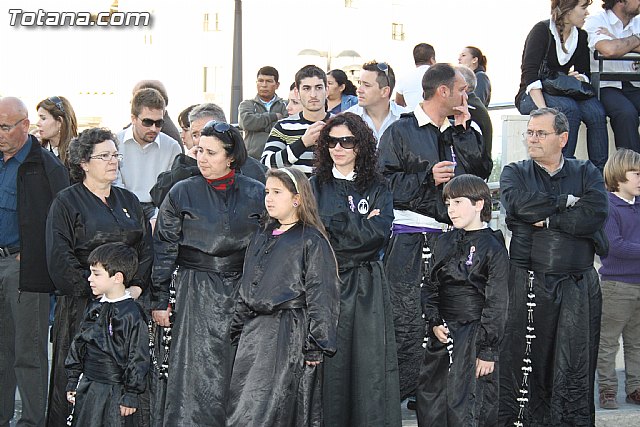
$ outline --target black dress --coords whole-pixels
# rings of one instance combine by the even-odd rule
[[[232,337],[238,344],[229,393],[227,426],[248,427],[289,427],[322,426],[322,363],[314,367],[305,365],[305,361],[323,361],[323,355],[332,356],[336,350],[336,333],[339,310],[339,282],[334,255],[329,243],[316,228],[298,223],[281,235],[273,236],[273,224],[255,235],[248,249],[232,327]]]
[[[564,165],[553,177],[533,161],[522,161],[505,166],[501,176],[501,201],[507,213],[507,224],[512,233],[510,248],[509,306],[503,348],[500,354],[501,369],[500,382],[500,425],[511,425],[516,421],[528,426],[542,426],[595,425],[594,384],[599,340],[601,307],[602,301],[598,275],[593,267],[594,253],[607,254],[608,244],[603,229],[608,211],[608,198],[600,172],[588,161],[564,159]],[[581,198],[572,206],[567,206],[568,194]],[[549,226],[542,228],[531,225],[547,218]]]
[[[499,346],[504,332],[508,299],[508,256],[501,231],[486,229],[467,231],[458,229],[442,234],[436,241],[432,270],[428,281],[422,289],[422,306],[428,324],[427,329],[428,339],[417,392],[417,404],[418,422],[419,426],[448,427],[487,426],[496,425],[498,409],[499,372],[498,365]],[[453,343],[450,368],[450,356],[447,347],[435,337],[432,327],[447,323]],[[495,362],[493,373],[476,379],[476,358]]]
[[[325,183],[320,183],[317,177],[311,177],[311,184],[318,203],[319,213],[327,231],[338,262],[341,283],[340,312],[337,335],[337,352],[333,357],[325,359],[324,386],[324,421],[326,426],[401,426],[398,368],[393,322],[388,286],[380,255],[388,240],[393,219],[392,196],[385,181],[374,183],[364,192],[358,192],[354,182],[335,178]],[[381,210],[379,215],[367,219],[368,214],[375,209]]]
[[[59,295],[55,310],[55,320],[52,331],[53,348],[47,421],[50,427],[65,426],[69,410],[65,392],[67,381],[64,363],[72,341],[78,332],[88,303],[93,299],[88,281],[90,273],[87,259],[92,250],[105,243],[116,242],[126,243],[136,249],[139,259],[139,269],[128,285],[146,288],[153,256],[149,224],[145,219],[139,202],[135,195],[127,190],[113,186],[105,204],[82,183],[78,183],[59,193],[50,208],[46,229],[47,264],[49,272]]]
[[[132,408],[139,408],[139,396],[145,389],[149,364],[149,338],[146,318],[140,306],[130,298],[110,302],[92,301],[81,325],[79,334],[74,339],[65,363],[68,375],[67,391],[77,391],[73,417],[73,426],[108,426],[119,427],[125,425],[125,417],[120,416],[120,405]],[[128,417],[133,421],[134,415]],[[129,425],[137,425],[134,421]]]
[[[250,178],[236,174],[232,185],[225,190],[216,190],[201,176],[195,176],[179,182],[172,187],[160,208],[154,237],[155,255],[152,277],[152,309],[166,311],[169,300],[169,287],[174,271],[178,269],[175,281],[176,300],[171,334],[172,340],[169,356],[168,379],[159,381],[152,393],[152,424],[156,426],[225,426],[225,407],[233,358],[229,331],[246,249],[252,236],[258,228],[258,220],[264,209],[264,185]]]

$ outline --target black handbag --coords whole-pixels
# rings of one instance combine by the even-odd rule
[[[542,84],[543,91],[550,95],[557,96],[564,96],[572,98],[576,100],[585,100],[595,96],[596,94],[595,90],[591,84],[586,82],[581,81],[560,71],[554,71],[549,69],[547,61],[548,53],[551,43],[551,33],[549,32],[547,49],[539,70],[539,78]]]

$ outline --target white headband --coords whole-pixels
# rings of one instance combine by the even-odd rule
[[[281,168],[280,171],[282,171],[288,175],[291,179],[298,194],[300,193],[298,186],[298,184],[292,172],[285,168]]]

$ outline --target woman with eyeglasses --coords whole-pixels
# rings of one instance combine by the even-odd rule
[[[139,266],[136,275],[129,280],[128,292],[135,298],[139,297],[147,285],[152,259],[152,244],[149,225],[145,218],[139,201],[132,192],[113,185],[121,155],[117,151],[117,137],[105,128],[92,128],[84,131],[70,142],[68,162],[71,176],[77,183],[59,193],[52,203],[46,223],[46,249],[48,270],[56,288],[58,299],[55,310],[55,320],[52,332],[53,352],[47,420],[47,426],[65,426],[70,410],[66,397],[67,377],[65,370],[65,360],[72,340],[78,332],[86,307],[93,297],[88,280],[90,273],[87,259],[92,250],[105,243],[123,242],[137,250]],[[143,411],[136,411],[136,419],[145,415]],[[104,371],[95,375],[107,375]]]
[[[43,147],[49,150],[59,157],[63,164],[68,165],[68,149],[71,139],[77,136],[77,122],[74,110],[69,102],[65,97],[59,96],[52,96],[39,102],[36,107],[39,120],[37,122],[38,136]]]
[[[393,199],[386,181],[377,169],[376,139],[367,124],[356,114],[347,112],[331,118],[320,133],[315,156],[315,175],[311,179],[311,184],[318,203],[319,213],[336,254],[341,282],[340,314],[338,326],[337,353],[325,361],[324,396],[324,421],[327,426],[401,426],[399,383],[397,357],[389,291],[380,255],[388,241],[393,220]]]
[[[227,123],[211,121],[202,128],[197,155],[197,163],[201,174],[175,183],[160,206],[154,237],[155,254],[152,277],[151,304],[153,319],[158,326],[171,329],[171,342],[168,359],[167,380],[161,380],[152,404],[152,424],[169,426],[188,425],[224,426],[226,418],[225,410],[233,357],[229,331],[246,249],[252,236],[258,228],[263,211],[264,184],[237,172],[247,158],[247,151],[239,131]],[[170,286],[173,279],[176,299],[170,299]]]

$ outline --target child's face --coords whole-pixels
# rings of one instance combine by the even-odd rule
[[[294,205],[294,203],[299,203],[299,196],[294,194],[287,189],[280,179],[273,177],[269,177],[266,182],[265,189],[265,206],[270,216],[273,218],[283,222],[292,222],[297,220],[297,209]]]
[[[474,230],[482,227],[482,222],[480,218],[480,214],[484,203],[482,200],[478,201],[473,204],[471,200],[465,197],[447,199],[448,210],[448,214],[455,228],[469,230]]]
[[[90,267],[91,274],[88,279],[92,292],[95,296],[106,294],[113,290],[118,284],[116,280],[116,275],[110,276],[109,275],[102,265],[98,263],[98,264],[91,266]]]
[[[626,175],[626,182],[622,183],[619,183],[619,192],[624,198],[628,199],[632,199],[633,197],[640,196],[640,171],[627,171],[625,177]]]

